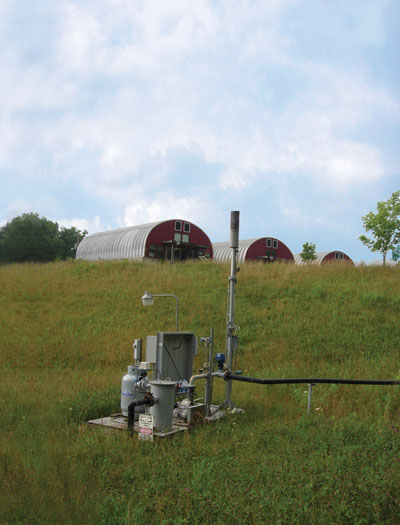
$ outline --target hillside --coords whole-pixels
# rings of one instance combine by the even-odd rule
[[[0,266],[1,306],[0,337],[2,376],[1,387],[1,464],[0,521],[4,523],[222,523],[228,520],[234,523],[395,523],[400,509],[400,387],[318,385],[313,389],[312,414],[306,416],[307,385],[265,386],[234,382],[232,400],[246,411],[212,425],[198,427],[189,434],[151,445],[120,435],[109,436],[86,428],[85,420],[119,411],[120,380],[132,358],[132,339],[175,328],[175,305],[171,299],[156,299],[153,308],[143,308],[140,299],[144,291],[176,294],[180,301],[180,329],[207,337],[212,326],[215,331],[214,351],[224,351],[225,320],[229,265],[207,262],[170,265],[124,262],[104,263],[75,262]],[[240,325],[240,347],[234,365],[248,375],[269,378],[300,377],[337,377],[363,379],[400,379],[400,267],[307,266],[247,264],[238,274],[235,322]],[[223,399],[224,382],[215,380],[215,400]],[[198,355],[196,366],[201,367],[205,356]]]

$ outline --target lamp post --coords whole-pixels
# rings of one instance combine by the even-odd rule
[[[152,294],[147,291],[145,291],[143,296],[142,298],[142,302],[143,306],[149,306],[154,304],[154,297],[174,297],[176,302],[176,331],[178,331],[178,299],[176,295],[172,294]]]

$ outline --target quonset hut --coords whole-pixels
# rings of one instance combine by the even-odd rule
[[[77,249],[76,258],[90,261],[103,260],[129,259],[144,260],[158,260],[179,261],[213,257],[212,243],[206,233],[197,226],[189,221],[178,219],[174,219],[96,233],[88,236],[82,240]]]
[[[317,252],[315,260],[310,262],[318,265],[335,262],[343,262],[355,265],[350,257],[343,252],[337,251],[332,251],[330,252]],[[301,265],[306,263],[301,259],[300,254],[295,254],[294,256],[296,264]]]
[[[285,261],[290,262],[294,261],[294,256],[288,247],[281,241],[275,238],[269,237],[264,237],[256,239],[239,240],[238,257],[238,261],[239,263],[247,261],[261,261],[265,263],[277,261]],[[231,255],[230,241],[226,242],[221,242],[213,243],[213,252],[214,260],[221,261],[230,261]]]

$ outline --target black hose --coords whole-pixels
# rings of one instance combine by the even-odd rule
[[[134,428],[135,412],[135,407],[137,406],[148,405],[152,406],[154,403],[154,399],[151,393],[146,393],[144,398],[140,400],[135,400],[131,402],[128,406],[128,430],[131,436],[133,433]]]
[[[278,379],[263,379],[251,377],[234,375],[227,371],[225,374],[225,380],[234,380],[262,384],[300,384],[298,383],[315,384],[321,383],[328,384],[342,384],[365,385],[400,385],[400,381],[396,380],[364,380],[342,379],[309,378]]]

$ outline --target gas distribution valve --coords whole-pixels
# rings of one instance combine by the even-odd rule
[[[215,362],[216,362],[219,369],[219,370],[223,370],[224,369],[225,359],[225,354],[223,353],[217,353],[215,357]]]

